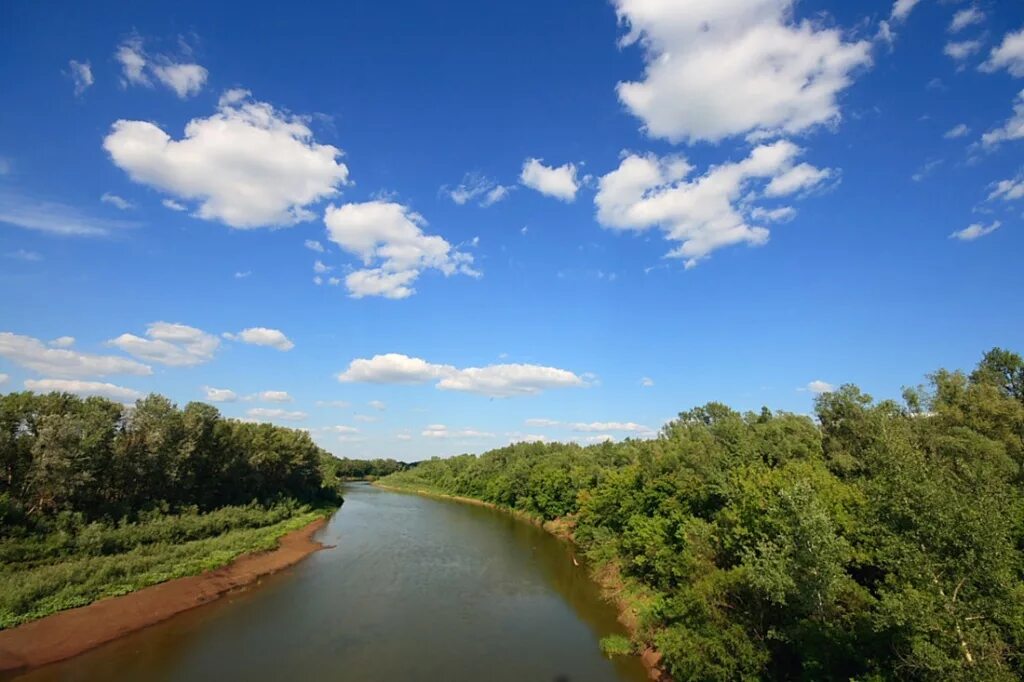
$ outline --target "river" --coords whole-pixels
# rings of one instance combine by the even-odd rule
[[[36,670],[16,679],[24,682],[245,680],[249,682],[292,680],[336,680],[340,682],[443,682],[474,681],[639,682],[647,678],[637,658],[606,659],[597,644],[603,635],[623,632],[612,607],[599,599],[597,587],[573,561],[572,548],[534,526],[488,508],[378,489],[362,483],[346,487],[344,504],[317,538],[333,547],[314,554],[295,567],[263,580],[259,585],[185,613],[70,660]]]

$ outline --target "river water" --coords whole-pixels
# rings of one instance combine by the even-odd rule
[[[17,678],[23,682],[107,680],[143,681],[244,680],[248,682],[331,680],[342,682],[441,682],[478,681],[638,682],[647,678],[637,658],[606,659],[597,644],[603,635],[623,632],[612,607],[601,601],[582,564],[574,565],[572,548],[538,528],[488,508],[378,489],[364,484],[352,484],[345,491],[345,504],[317,538],[334,547],[314,554],[296,566],[268,578],[257,587],[228,596],[64,662],[39,669]]]

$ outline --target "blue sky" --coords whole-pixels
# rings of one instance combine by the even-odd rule
[[[310,429],[317,441],[336,454],[414,459],[490,448],[521,438],[596,440],[648,434],[681,410],[716,399],[742,409],[810,410],[815,391],[852,381],[878,397],[893,397],[937,367],[969,367],[990,346],[1024,349],[1023,252],[1024,8],[1020,2],[909,0],[855,3],[772,0],[619,0],[609,3],[295,3],[238,11],[208,3],[49,5],[13,1],[2,9],[0,148],[0,390],[62,389],[123,399],[155,390],[177,401],[212,400],[227,415]]]

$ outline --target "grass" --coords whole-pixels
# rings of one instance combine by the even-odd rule
[[[0,630],[68,609],[85,605],[106,597],[121,595],[168,580],[197,574],[223,566],[242,554],[274,549],[280,537],[325,515],[328,510],[286,503],[267,507],[255,505],[224,508],[205,514],[192,511],[181,514],[156,516],[139,522],[108,525],[95,523],[76,528],[55,531],[48,534],[0,541]]]

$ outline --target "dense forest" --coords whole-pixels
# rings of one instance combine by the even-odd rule
[[[151,395],[130,407],[99,397],[82,398],[60,393],[41,395],[25,392],[0,396],[0,629],[59,610],[225,564],[241,553],[272,548],[280,536],[328,513],[340,503],[338,461],[302,431],[223,418],[210,404],[190,403],[182,410],[160,395]]]
[[[876,401],[850,384],[816,397],[814,417],[766,410],[742,414],[716,402],[682,413],[655,438],[583,447],[572,444],[517,444],[476,456],[434,459],[385,479],[391,484],[478,498],[566,527],[634,620],[634,648],[656,645],[675,680],[803,679],[810,680],[1015,680],[1024,677],[1024,366],[1021,356],[995,348],[971,374],[939,370],[923,386],[905,390],[902,401]]]
[[[334,459],[330,464],[330,471],[337,478],[343,481],[364,480],[374,480],[406,469],[411,465],[390,458],[385,459],[359,460],[342,457]]]

